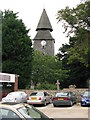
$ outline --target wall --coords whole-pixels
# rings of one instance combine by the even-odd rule
[[[46,54],[44,55],[49,55],[54,56],[54,40],[46,40],[46,44],[44,48],[41,46],[41,41],[43,40],[35,40],[34,43],[34,48],[42,53]]]
[[[29,97],[29,95],[33,92],[38,91],[45,91],[49,93],[53,96],[56,94],[54,93],[61,91],[59,92],[63,91],[61,92],[67,91],[71,91],[75,93],[76,93],[77,97],[77,103],[79,103],[81,98],[80,94],[83,94],[85,90],[88,90],[88,88],[84,89],[82,88],[76,89],[78,88],[68,88],[70,89],[66,88],[65,89],[57,91],[58,90],[20,90],[18,91],[23,91],[27,93]]]

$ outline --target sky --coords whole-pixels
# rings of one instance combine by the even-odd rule
[[[68,6],[71,8],[76,7],[79,3],[80,5],[81,0],[0,0],[0,9],[1,11],[8,10],[8,9],[13,11],[15,13],[19,12],[18,15],[19,17],[18,18],[23,20],[23,22],[27,28],[28,29],[30,29],[29,34],[30,37],[31,35],[31,39],[35,39],[34,38],[37,32],[36,31],[36,30],[39,20],[44,8],[45,8],[46,11],[48,16],[53,29],[53,32],[51,32],[52,36],[55,40],[55,54],[59,53],[58,52],[58,50],[62,45],[63,44],[68,43],[68,38],[67,38],[65,33],[62,32],[64,32],[64,28],[61,26],[63,25],[62,22],[59,22],[59,24],[57,18],[56,20],[58,10],[64,9],[67,5]]]

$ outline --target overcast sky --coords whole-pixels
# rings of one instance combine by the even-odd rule
[[[15,12],[19,12],[18,14],[19,18],[23,20],[24,23],[28,30],[29,28],[30,30],[29,34],[33,40],[34,36],[35,38],[37,25],[38,24],[40,17],[44,8],[45,8],[46,11],[52,26],[53,30],[52,35],[55,40],[55,55],[58,51],[58,49],[63,45],[61,44],[68,43],[68,37],[67,39],[66,34],[63,34],[64,30],[61,23],[57,23],[56,16],[58,10],[63,9],[67,6],[71,7],[69,8],[75,7],[79,4],[81,0],[0,0],[0,10],[4,11],[6,8],[6,10],[10,9],[8,10],[13,10]]]

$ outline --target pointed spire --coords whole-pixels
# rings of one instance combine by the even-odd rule
[[[40,18],[36,31],[41,30],[45,30],[43,29],[53,31],[51,24],[48,17],[45,9],[44,8]]]
[[[49,30],[39,30],[36,35],[34,39],[35,40],[43,40],[41,39],[48,40],[54,40],[54,39],[51,34]]]

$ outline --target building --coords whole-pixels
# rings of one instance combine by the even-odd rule
[[[4,97],[10,92],[19,90],[18,89],[18,79],[19,75],[6,73],[0,73],[0,99],[1,101],[2,97]]]
[[[38,50],[39,51],[44,54],[52,56],[54,56],[54,45],[55,41],[51,34],[51,33],[53,30],[50,22],[47,14],[45,9],[44,8],[40,18],[39,22],[36,29],[37,33],[34,39],[33,38],[34,42],[34,46],[33,44],[34,49]]]

